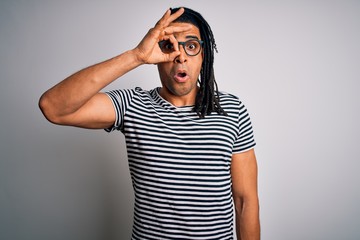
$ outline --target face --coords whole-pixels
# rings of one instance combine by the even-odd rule
[[[182,45],[179,46],[181,54],[171,62],[159,63],[158,65],[158,69],[162,85],[160,95],[165,99],[176,106],[194,105],[196,95],[198,90],[197,83],[201,68],[203,59],[202,50],[197,56],[188,56],[185,51]],[[173,34],[178,42],[184,42],[193,39],[201,40],[199,28],[189,23],[172,23],[169,25],[178,26],[184,26],[186,25],[190,27],[189,31]]]

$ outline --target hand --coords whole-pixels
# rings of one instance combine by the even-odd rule
[[[181,8],[175,13],[171,15],[171,9],[167,10],[161,19],[156,23],[155,27],[149,30],[149,31],[142,40],[136,48],[134,49],[137,55],[138,60],[142,63],[151,64],[156,64],[162,62],[166,62],[173,61],[180,53],[176,38],[175,39],[174,33],[182,32],[188,30],[188,27],[182,27],[168,26],[183,13],[185,9]],[[162,52],[158,44],[158,42],[163,40],[168,40],[172,43],[174,47],[174,51],[170,54],[166,54]]]

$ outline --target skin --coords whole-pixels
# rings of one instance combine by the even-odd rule
[[[158,63],[158,70],[162,85],[163,86],[160,92],[162,97],[174,105],[177,106],[194,105],[196,96],[198,89],[197,84],[197,80],[199,76],[203,59],[203,54],[201,53],[195,56],[188,56],[185,52],[182,46],[180,48],[180,54],[172,62]],[[201,39],[199,29],[193,25],[188,23],[173,23],[169,26],[187,27],[190,30],[179,33],[173,34],[177,41],[185,41],[191,39]],[[185,78],[178,79],[178,73],[187,73]]]
[[[66,125],[94,129],[101,129],[111,127],[115,120],[115,111],[110,100],[105,94],[100,92],[103,88],[109,84],[135,68],[145,64],[157,64],[167,62],[172,62],[180,53],[174,34],[183,32],[188,30],[188,26],[170,26],[170,23],[181,15],[184,10],[182,9],[172,15],[169,9],[157,23],[154,28],[151,28],[136,48],[125,52],[113,58],[81,70],[70,76],[44,93],[39,100],[39,106],[44,115],[50,122],[61,125]],[[160,40],[169,40],[175,45],[175,51],[170,54],[166,54],[162,52],[158,45]]]
[[[190,38],[200,38],[199,29],[190,23],[172,23],[185,11],[181,9],[172,15],[169,9],[134,49],[125,52],[113,58],[81,70],[68,77],[44,93],[39,100],[39,106],[45,117],[51,122],[57,124],[93,129],[104,129],[112,126],[115,120],[115,112],[110,98],[100,91],[109,84],[135,68],[145,64],[157,64],[162,87],[160,93],[162,97],[175,106],[182,106],[193,105],[198,90],[197,83],[203,59],[202,52],[196,56],[187,56],[182,46],[179,48],[177,41],[185,41]],[[250,150],[242,153],[233,154],[231,168],[232,186],[236,215],[236,228],[238,240],[260,240],[259,207],[257,189],[257,165],[254,150]],[[163,53],[157,44],[162,40],[169,40],[173,43],[175,51],[169,54]],[[186,77],[181,79],[177,76],[179,72],[186,73]]]
[[[257,162],[254,149],[250,150],[242,153],[234,154],[233,153],[231,166],[232,188],[235,209],[236,227],[237,240],[260,240],[259,202],[257,188]]]

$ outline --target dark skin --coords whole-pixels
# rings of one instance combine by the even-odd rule
[[[183,8],[171,16],[169,9],[165,14],[158,22],[146,35],[138,45],[137,47],[108,60],[81,70],[62,81],[44,93],[40,98],[39,105],[43,113],[48,120],[56,124],[74,126],[93,129],[101,129],[111,127],[115,120],[115,112],[109,98],[104,94],[100,92],[103,88],[109,84],[135,68],[145,64],[157,64],[171,62],[181,54],[174,34],[180,33],[189,30],[189,26],[171,26],[170,24],[184,12]],[[158,45],[160,40],[169,40],[174,44],[175,50],[168,54],[162,52]]]
[[[176,106],[187,106],[194,105],[196,96],[198,91],[197,81],[200,73],[203,59],[203,54],[201,53],[195,56],[188,56],[185,52],[182,45],[180,48],[180,54],[172,62],[157,63],[162,86],[160,93],[162,97],[171,103]],[[174,36],[177,41],[185,41],[189,39],[200,39],[200,32],[198,28],[191,24],[187,23],[177,23],[171,23],[170,26],[187,27],[189,30],[179,33],[175,33]]]
[[[93,129],[102,129],[111,127],[115,120],[115,111],[111,101],[108,96],[100,92],[103,88],[128,72],[144,64],[157,64],[162,87],[160,93],[164,99],[176,106],[193,105],[198,90],[197,83],[203,59],[203,53],[193,56],[188,56],[182,47],[178,46],[178,41],[185,41],[190,38],[201,39],[199,29],[192,24],[174,22],[185,10],[181,9],[173,14],[168,10],[153,28],[149,30],[137,47],[108,60],[81,70],[70,76],[47,91],[40,98],[39,105],[45,117],[51,122],[58,124]],[[254,149],[245,152],[233,154],[231,168],[232,188],[236,214],[236,228],[238,240],[260,240],[259,207],[257,188],[257,164]],[[162,40],[168,40],[174,45],[174,51],[170,53],[163,53],[157,43]]]

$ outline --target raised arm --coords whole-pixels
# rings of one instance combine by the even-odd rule
[[[162,53],[157,43],[162,40],[168,39],[174,43],[177,42],[172,33],[186,31],[187,29],[179,27],[172,27],[168,25],[183,13],[183,8],[177,12],[171,15],[169,9],[157,23],[146,35],[137,47],[131,50],[125,52],[113,58],[86,68],[70,76],[53,87],[44,93],[39,100],[39,106],[45,117],[51,122],[62,125],[68,125],[86,128],[106,128],[111,126],[115,120],[115,112],[109,98],[104,94],[99,92],[109,84],[133,69],[143,64],[155,64],[161,62],[171,61],[180,54],[179,49],[169,54]],[[178,44],[173,45],[178,47]]]
[[[260,234],[259,211],[259,205],[257,189],[257,164],[254,149],[245,152],[233,155],[232,160],[231,168],[232,182],[233,194],[236,216],[236,231],[238,240],[260,240]]]
[[[114,58],[84,69],[70,76],[44,93],[41,97],[39,103],[40,108],[47,119],[55,124],[75,126],[89,128],[105,128],[111,126],[115,119],[115,114],[110,99],[104,94],[98,92],[116,79],[132,69],[140,65],[133,50],[122,54]]]

